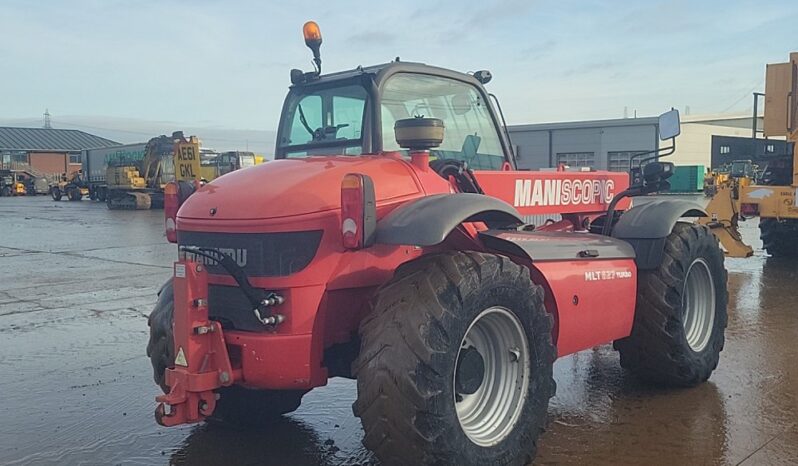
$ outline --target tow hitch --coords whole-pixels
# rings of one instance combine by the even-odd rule
[[[214,390],[224,386],[228,386],[241,377],[240,370],[236,371],[232,369],[221,325],[208,319],[208,281],[205,267],[191,260],[182,259],[174,264],[174,333],[175,355],[174,368],[166,370],[166,383],[170,388],[170,393],[156,397],[158,403],[155,413],[156,422],[164,426],[199,422],[212,413],[216,405],[217,395]]]

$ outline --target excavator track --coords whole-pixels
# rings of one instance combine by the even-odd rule
[[[152,201],[149,193],[126,192],[121,196],[113,196],[109,195],[106,201],[107,207],[111,210],[150,210]]]

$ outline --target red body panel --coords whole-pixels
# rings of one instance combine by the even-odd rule
[[[628,336],[631,331],[634,318],[637,273],[634,260],[623,260],[547,262],[533,264],[544,277],[551,292],[556,311],[558,333],[557,340],[558,357],[563,356]]]

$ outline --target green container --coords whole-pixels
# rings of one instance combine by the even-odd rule
[[[675,167],[674,175],[668,180],[671,185],[670,193],[693,193],[703,191],[703,184],[705,169],[705,165],[686,165]]]

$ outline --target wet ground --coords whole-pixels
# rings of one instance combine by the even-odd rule
[[[362,430],[350,411],[356,390],[352,381],[338,380],[305,396],[301,409],[264,430],[232,430],[213,425],[161,428],[152,420],[156,389],[144,351],[147,339],[146,319],[160,285],[168,278],[176,249],[163,238],[161,211],[115,212],[88,201],[76,203],[39,198],[0,198],[0,464],[163,464],[354,465],[375,461],[360,445]],[[728,465],[798,464],[798,264],[774,262],[757,249],[754,259],[728,259],[730,297],[728,338],[719,368],[707,384],[689,390],[661,390],[643,386],[619,368],[617,355],[608,345],[560,359],[554,369],[559,388],[550,408],[550,427],[543,437],[536,464],[653,464]],[[756,222],[747,222],[743,232],[749,242],[759,247]]]

